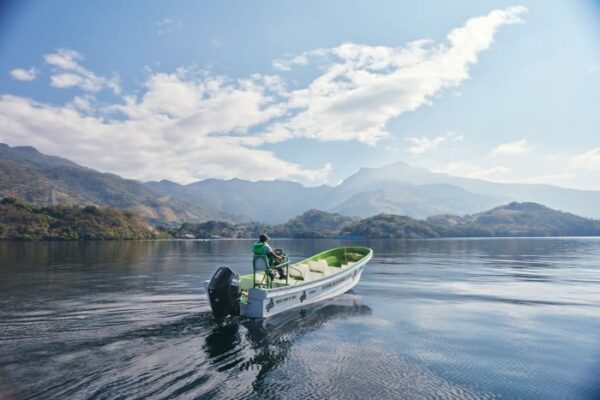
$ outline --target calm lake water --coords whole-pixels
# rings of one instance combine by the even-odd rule
[[[0,399],[272,398],[327,399],[355,398],[458,399],[600,399],[600,239],[564,239],[493,239],[385,241],[353,242],[373,247],[375,255],[352,293],[263,321],[238,318],[219,326],[211,315],[202,283],[219,265],[227,265],[239,272],[250,272],[249,241],[167,241],[83,243],[0,243]],[[275,246],[284,248],[296,260],[334,246],[351,243],[334,240],[273,240]]]

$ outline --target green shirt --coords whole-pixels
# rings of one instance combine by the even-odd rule
[[[258,241],[253,244],[252,250],[254,255],[259,255],[257,256],[264,255],[268,255],[272,253],[272,249],[271,248],[268,244],[263,242]]]

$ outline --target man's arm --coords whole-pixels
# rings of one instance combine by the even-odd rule
[[[268,254],[270,254],[272,255],[279,260],[282,260],[283,258],[283,257],[276,254],[268,243],[265,243],[265,247],[266,246],[268,250]]]

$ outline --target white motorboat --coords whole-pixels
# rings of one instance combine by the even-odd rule
[[[210,281],[204,281],[213,313],[218,319],[231,315],[239,315],[255,318],[266,318],[293,308],[330,298],[342,294],[354,287],[359,281],[365,266],[372,257],[373,253],[369,247],[341,247],[328,250],[296,263],[291,263],[283,253],[285,261],[275,266],[270,265],[268,256],[253,256],[253,273],[240,276],[226,267],[220,267],[215,273]],[[285,279],[272,279],[274,268],[283,268],[287,271]]]

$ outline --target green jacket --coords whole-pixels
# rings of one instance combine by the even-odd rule
[[[254,255],[260,256],[263,255],[268,255],[269,253],[269,248],[263,242],[257,241],[258,242],[254,242],[252,249]]]

